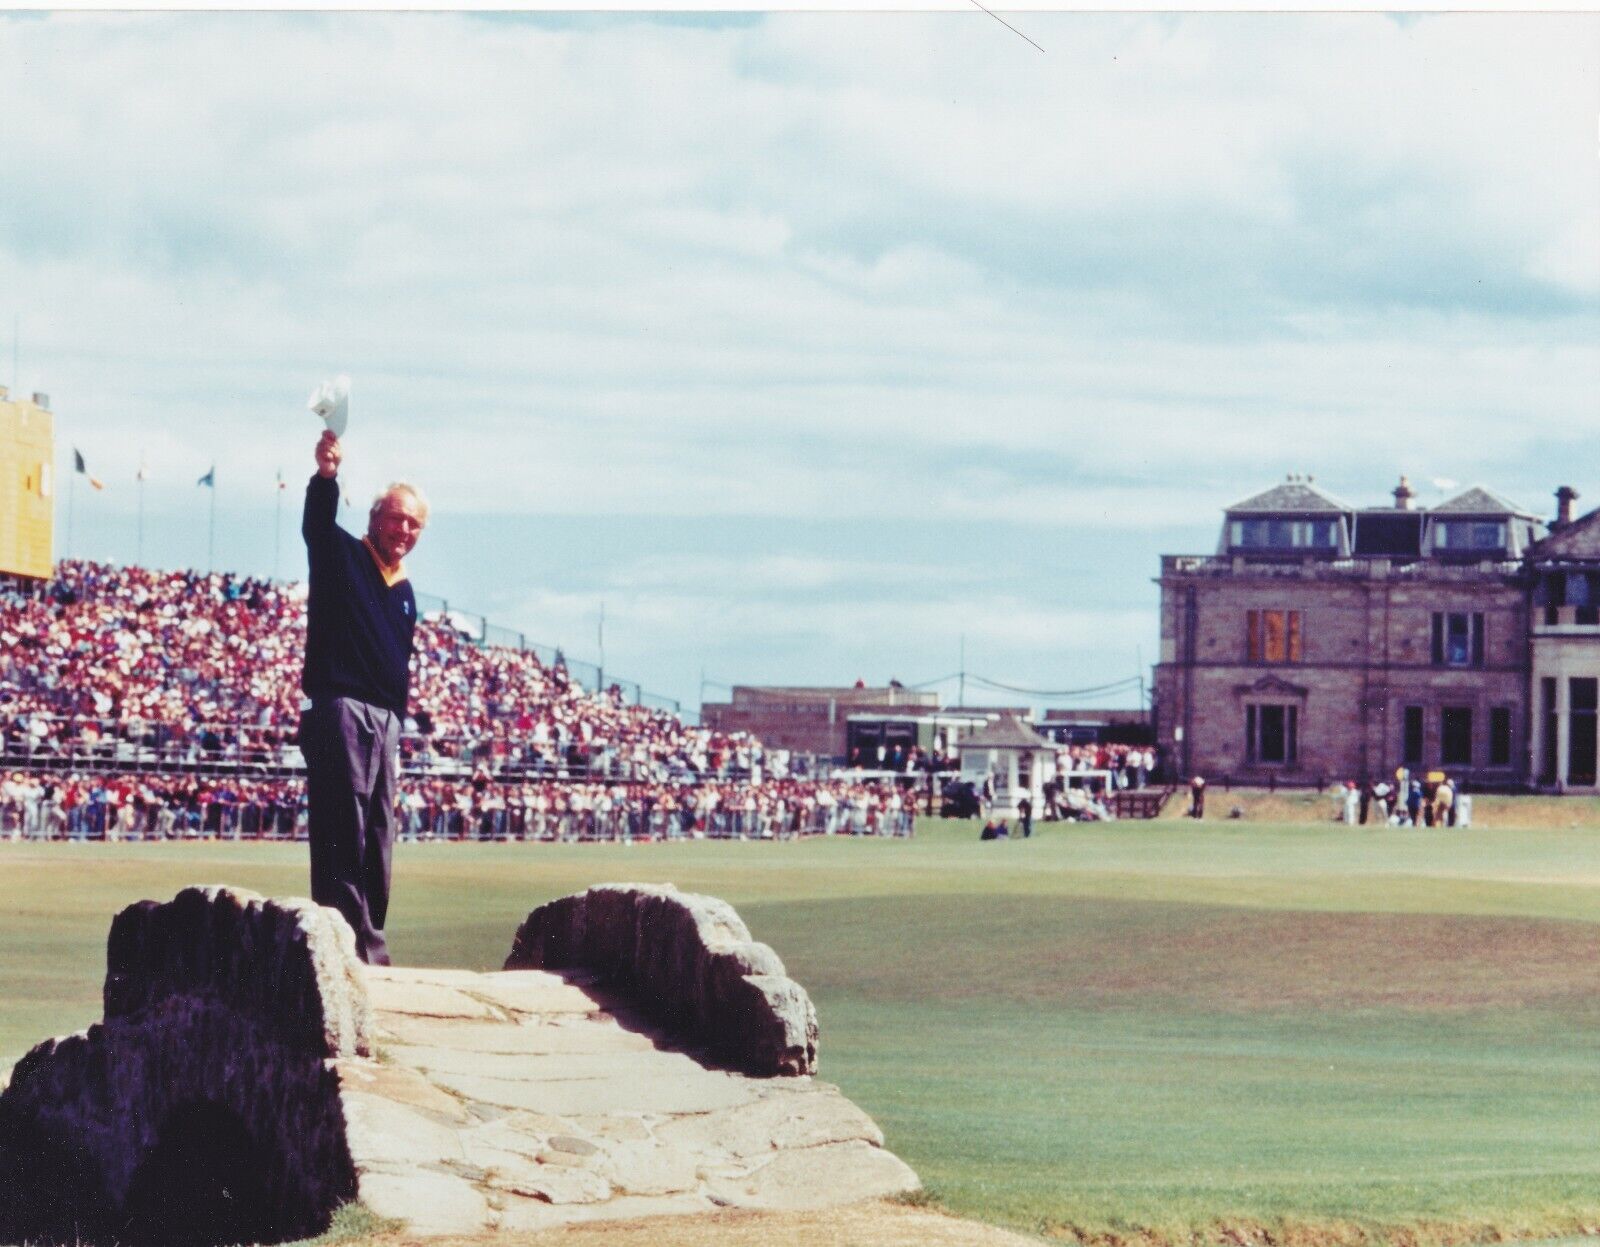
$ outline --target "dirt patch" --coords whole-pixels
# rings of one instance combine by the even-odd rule
[[[922,1208],[887,1201],[816,1212],[762,1213],[732,1210],[703,1217],[666,1217],[573,1226],[525,1234],[491,1234],[435,1238],[392,1232],[343,1241],[339,1247],[772,1247],[1000,1247],[1037,1247],[1040,1239]],[[1142,1227],[1114,1230],[1058,1225],[1041,1230],[1045,1241],[1076,1243],[1086,1247],[1461,1247],[1563,1236],[1595,1236],[1600,1227],[1576,1221],[1532,1227],[1508,1227],[1480,1221],[1431,1221],[1389,1226],[1330,1220],[1311,1222],[1225,1221],[1189,1230],[1160,1230]]]
[[[814,1212],[759,1213],[733,1210],[702,1217],[664,1217],[573,1226],[525,1234],[489,1234],[467,1237],[426,1238],[403,1234],[388,1234],[354,1240],[348,1247],[772,1247],[773,1243],[791,1247],[983,1247],[1036,1247],[1039,1240],[929,1210],[886,1201]]]
[[[1051,1227],[1044,1232],[1047,1240],[1080,1244],[1084,1247],[1474,1247],[1478,1244],[1545,1241],[1555,1237],[1591,1237],[1600,1232],[1600,1227],[1575,1219],[1554,1225],[1507,1227],[1484,1221],[1423,1221],[1401,1225],[1373,1225],[1341,1220],[1297,1222],[1222,1221],[1191,1230],[1172,1232],[1138,1228],[1125,1231],[1092,1230],[1070,1225]]]

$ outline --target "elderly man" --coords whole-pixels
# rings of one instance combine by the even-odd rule
[[[356,539],[336,524],[342,445],[331,431],[324,431],[315,449],[317,472],[308,483],[302,529],[310,566],[306,652],[302,688],[310,703],[301,716],[300,741],[306,763],[313,900],[340,910],[355,932],[358,956],[367,964],[390,964],[383,928],[388,907],[401,723],[406,714],[416,606],[403,564],[427,521],[427,502],[415,487],[400,482],[387,487],[372,504],[366,537]]]

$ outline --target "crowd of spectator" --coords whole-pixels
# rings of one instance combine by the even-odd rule
[[[497,781],[482,768],[466,779],[407,775],[402,781],[396,817],[401,840],[656,840],[706,838],[781,839],[814,834],[911,835],[915,826],[912,801],[897,785],[836,780],[775,779],[707,782],[696,785],[535,780]],[[117,840],[128,839],[305,839],[305,791],[301,778],[208,778],[144,773],[12,772],[0,780],[0,836],[9,839]]]
[[[1149,783],[1157,768],[1157,756],[1154,747],[1103,742],[1066,746],[1057,751],[1057,772],[1066,776],[1074,772],[1098,771],[1109,772],[1112,786],[1118,789],[1142,789]]]
[[[9,759],[62,754],[134,762],[163,759],[292,765],[301,703],[299,680],[304,644],[305,587],[221,574],[169,572],[64,559],[54,579],[34,593],[15,587],[0,594],[0,740]],[[407,766],[450,772],[479,763],[536,775],[600,777],[659,782],[783,769],[752,736],[701,730],[666,712],[627,702],[618,686],[597,692],[584,689],[559,662],[547,665],[529,650],[480,645],[445,614],[418,621],[410,713],[402,743]]]

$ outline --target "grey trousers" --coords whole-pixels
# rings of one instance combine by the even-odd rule
[[[388,909],[401,720],[395,713],[348,697],[319,700],[301,715],[300,744],[306,762],[312,899],[318,904],[337,908],[354,930],[358,957],[367,964],[388,965],[390,960],[383,931]]]

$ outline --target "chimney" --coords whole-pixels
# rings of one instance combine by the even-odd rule
[[[50,403],[49,396],[43,393],[35,392],[32,397],[33,405],[41,410],[46,411],[50,411]]]
[[[1557,502],[1557,515],[1555,520],[1550,526],[1552,530],[1569,525],[1572,520],[1572,504],[1579,496],[1576,490],[1566,484],[1554,491]]]
[[[1415,495],[1406,476],[1402,475],[1396,488],[1392,491],[1395,501],[1395,509],[1404,511],[1410,510],[1412,500]]]

